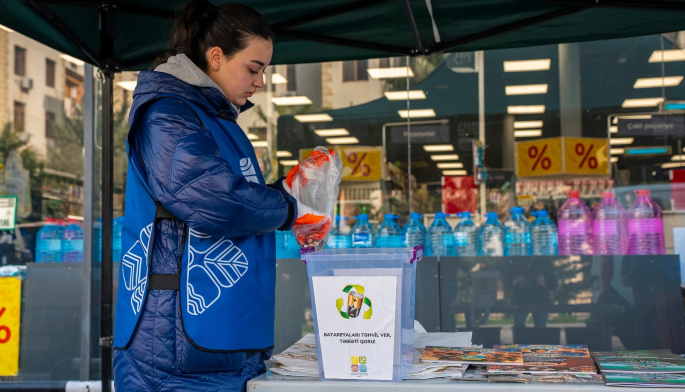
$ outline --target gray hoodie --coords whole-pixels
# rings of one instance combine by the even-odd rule
[[[193,86],[214,88],[221,92],[225,96],[225,92],[203,71],[199,68],[184,54],[179,54],[168,58],[167,63],[161,64],[154,69],[154,71],[166,73],[171,75]],[[234,104],[229,102],[237,120],[239,114],[241,110]]]

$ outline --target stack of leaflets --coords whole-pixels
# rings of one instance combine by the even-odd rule
[[[606,385],[613,386],[652,387],[685,387],[685,359],[678,355],[674,354],[669,350],[642,350],[640,351],[594,352],[593,356],[605,378]]]
[[[427,346],[420,358],[421,362],[442,364],[446,366],[453,366],[466,364],[483,365],[508,365],[523,366],[523,359],[521,350],[517,348],[507,349],[470,348],[458,347],[445,347]]]
[[[408,378],[417,380],[439,378],[450,378],[461,377],[468,365],[450,365],[431,363],[421,363],[420,358],[422,353],[427,344],[440,345],[444,344],[471,347],[472,332],[460,332],[458,333],[416,333],[414,341],[414,366]],[[276,374],[287,376],[319,378],[315,335],[308,334],[283,352],[272,356],[271,361],[273,365],[269,370]]]
[[[271,361],[273,365],[269,370],[274,373],[286,376],[307,377],[319,377],[315,336],[314,334],[308,334],[283,352],[271,357]]]
[[[450,365],[435,363],[422,362],[420,358],[424,350],[427,345],[446,345],[453,346],[472,347],[471,337],[472,339],[472,332],[461,332],[457,333],[415,333],[414,338],[414,365],[412,371],[406,379],[411,380],[419,380],[439,378],[461,378],[469,365],[464,364]]]
[[[523,357],[523,366],[501,365],[489,365],[486,372],[490,375],[515,374],[534,374],[538,375],[567,374],[577,374],[581,375],[597,373],[595,366],[586,345],[514,345],[497,345],[493,347],[496,349],[520,349]]]

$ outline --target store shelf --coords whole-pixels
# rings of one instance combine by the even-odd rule
[[[375,202],[376,202],[376,200],[372,200],[370,199],[368,200],[345,200],[344,203],[347,204],[371,204]]]
[[[42,195],[43,198],[65,202],[79,204],[83,204],[83,200],[75,198],[67,197],[59,195],[55,195],[50,193],[43,192]]]

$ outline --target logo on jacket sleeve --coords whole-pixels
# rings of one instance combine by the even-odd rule
[[[224,237],[218,240],[206,234],[190,229],[189,236],[187,278],[186,284],[187,292],[187,310],[190,315],[197,315],[201,314],[210,307],[220,298],[222,290],[233,287],[248,270],[248,260],[240,248],[234,245],[232,241]]]
[[[141,309],[147,285],[148,266],[147,262],[149,249],[148,249],[152,231],[153,224],[149,224],[141,230],[139,238],[123,257],[121,267],[124,285],[127,291],[133,291],[131,298],[131,304],[134,314],[138,314]]]
[[[259,179],[256,175],[256,171],[250,158],[243,158],[240,160],[240,164],[242,175],[250,182],[259,183]]]

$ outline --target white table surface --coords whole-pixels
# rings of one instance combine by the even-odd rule
[[[266,375],[262,375],[248,382],[247,391],[252,392],[317,392],[321,391],[334,392],[362,391],[367,392],[441,391],[483,392],[516,391],[601,392],[634,391],[641,389],[647,391],[656,392],[676,391],[680,388],[635,388],[609,387],[602,384],[590,384],[586,385],[570,384],[557,384],[547,383],[543,384],[505,383],[491,383],[464,381],[453,381],[445,379],[425,380],[409,380],[398,383],[386,382],[361,382],[321,381],[313,379],[299,379],[292,377],[285,380],[281,377],[277,379],[267,379]]]

